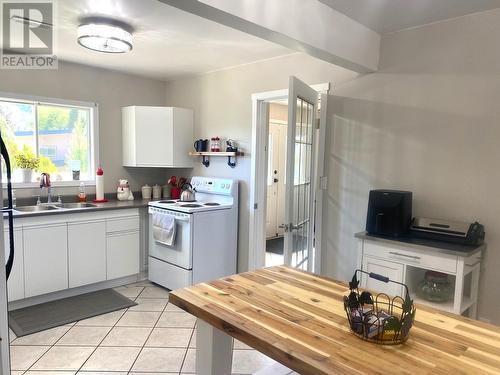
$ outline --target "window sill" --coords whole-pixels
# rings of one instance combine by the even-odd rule
[[[79,187],[82,182],[87,186],[95,186],[96,184],[95,180],[82,180],[78,181],[52,181],[52,188],[73,187]],[[12,189],[29,189],[40,188],[40,184],[36,182],[26,183],[12,182]],[[2,182],[2,188],[5,189],[7,188],[7,183]]]

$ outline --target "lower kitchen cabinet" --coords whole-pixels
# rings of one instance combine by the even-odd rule
[[[25,297],[24,277],[24,264],[23,241],[22,229],[14,229],[14,240],[15,252],[13,266],[8,282],[8,300],[10,301],[22,299]],[[6,230],[4,233],[5,258],[7,262],[10,250],[9,237],[9,232]]]
[[[106,223],[104,219],[100,221],[84,222],[76,222],[68,224],[68,252],[69,288],[100,282],[106,280]]]
[[[68,288],[68,258],[67,225],[65,223],[60,225],[48,225],[41,227],[23,227],[24,249],[24,260],[25,298],[61,290]]]
[[[133,275],[139,273],[140,269],[140,233],[138,229],[137,231],[128,232],[108,233],[106,241],[107,243],[107,279],[113,279]]]
[[[362,264],[362,269],[369,273],[373,273],[388,277],[389,279],[400,283],[403,279],[404,265],[393,262],[364,256]],[[404,295],[400,285],[393,283],[385,283],[369,277],[365,274],[363,274],[361,280],[362,280],[361,284],[362,288],[376,291],[380,293],[384,293],[390,296],[400,296]]]
[[[68,289],[94,285],[107,287],[106,281],[140,274],[141,255],[145,257],[144,249],[141,250],[141,223],[138,209],[126,209],[124,210],[107,210],[102,212],[86,211],[64,215],[25,217],[16,218],[16,225],[14,229],[15,255],[13,267],[8,283],[8,293],[9,301],[17,301],[45,294],[46,299],[56,299],[65,293],[57,293]],[[4,228],[5,253],[7,257],[9,251],[8,230]]]

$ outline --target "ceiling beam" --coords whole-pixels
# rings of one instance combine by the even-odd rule
[[[376,71],[378,66],[380,43],[380,35],[361,24],[351,19],[317,0],[162,0],[158,0],[166,4],[224,25],[275,43],[297,51],[303,52],[320,59],[360,73],[367,73]]]

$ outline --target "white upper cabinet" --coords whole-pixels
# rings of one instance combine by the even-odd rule
[[[193,168],[192,158],[187,154],[193,149],[193,111],[189,109],[170,107],[131,106],[122,108],[123,165],[131,167],[158,167]]]

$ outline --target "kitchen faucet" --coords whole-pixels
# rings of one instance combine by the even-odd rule
[[[43,188],[46,187],[47,189],[47,203],[52,203],[51,189],[50,174],[46,173],[42,173],[40,179],[40,188],[42,192],[43,190]]]

